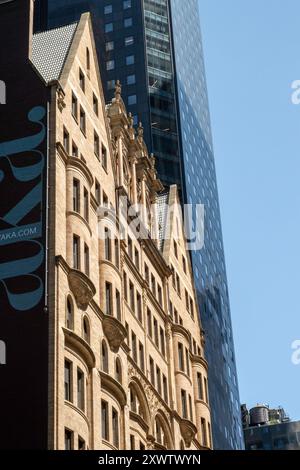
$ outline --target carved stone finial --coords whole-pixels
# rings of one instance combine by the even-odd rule
[[[142,124],[140,121],[139,124],[137,131],[138,135],[139,138],[143,138],[144,133],[144,129]]]
[[[150,157],[151,165],[151,169],[154,170],[155,170],[155,166],[156,160],[153,153],[151,153]]]
[[[134,125],[134,119],[131,112],[129,112],[128,117],[129,124],[129,128],[132,129]]]
[[[122,86],[119,80],[117,80],[115,86],[115,91],[114,93],[116,101],[120,101],[122,90]]]

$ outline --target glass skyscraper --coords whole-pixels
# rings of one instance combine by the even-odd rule
[[[78,20],[83,12],[90,10],[93,15],[93,22],[106,101],[112,100],[116,80],[120,80],[123,86],[122,95],[128,110],[132,113],[135,123],[143,122],[145,141],[157,158],[157,167],[160,179],[167,185],[175,183],[179,185],[183,202],[195,204],[203,203],[205,207],[205,244],[201,250],[191,252],[195,281],[201,312],[203,327],[206,333],[206,354],[209,365],[210,402],[212,413],[212,429],[215,449],[242,449],[243,445],[239,398],[229,302],[214,157],[212,141],[198,6],[198,0],[36,0],[38,11],[36,15],[36,29],[52,28]]]

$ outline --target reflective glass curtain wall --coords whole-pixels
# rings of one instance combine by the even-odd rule
[[[220,449],[243,448],[243,444],[239,397],[230,311],[218,195],[209,111],[199,14],[198,0],[170,0],[171,18],[176,76],[183,168],[184,194],[185,202],[193,204],[205,204],[205,243],[202,250],[191,252],[196,286],[200,307],[203,327],[206,333],[206,354],[209,365],[209,387],[212,416],[214,447]]]

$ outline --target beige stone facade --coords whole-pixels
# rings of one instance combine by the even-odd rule
[[[49,312],[51,321],[49,347],[49,449],[206,449],[212,447],[207,379],[207,364],[204,358],[204,341],[200,323],[189,258],[186,248],[180,216],[176,185],[165,191],[156,176],[154,157],[148,154],[143,138],[143,128],[134,129],[132,117],[127,114],[121,95],[121,87],[117,83],[114,101],[105,107],[90,19],[88,14],[81,17],[59,80],[51,85],[50,124],[50,222],[49,253],[50,267]],[[120,217],[120,209],[125,197],[132,208],[130,213]],[[140,217],[138,237],[134,232],[137,213]],[[174,205],[175,209],[168,215],[163,204]]]

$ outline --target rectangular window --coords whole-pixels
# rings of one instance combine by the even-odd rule
[[[175,290],[176,288],[176,280],[175,271],[173,266],[171,266],[172,276],[172,284],[174,288]]]
[[[140,341],[139,344],[139,364],[142,371],[144,372],[145,367],[143,366],[145,366],[144,361],[144,347],[142,343]]]
[[[182,256],[182,261],[184,273],[186,274],[187,272],[186,260],[184,256]]]
[[[127,276],[126,272],[123,272],[123,280],[124,296],[125,300],[128,301],[128,291]]]
[[[72,95],[72,114],[75,120],[78,121],[78,102],[77,98],[73,92]]]
[[[78,450],[82,451],[85,450],[86,446],[85,447],[85,442],[79,435],[78,437]]]
[[[105,15],[110,14],[112,13],[113,9],[112,4],[111,4],[104,6],[104,13]]]
[[[161,374],[160,369],[157,365],[156,370],[156,376],[157,390],[160,395],[161,395],[162,390],[161,389]]]
[[[149,284],[149,269],[147,264],[145,263],[144,267],[145,279],[148,284]]]
[[[206,426],[206,422],[204,418],[201,418],[201,426],[202,442],[203,446],[206,447],[207,445],[207,435]]]
[[[130,446],[131,450],[135,450],[135,439],[134,435],[130,435]]]
[[[116,310],[117,318],[120,322],[121,320],[121,299],[119,290],[116,290]]]
[[[113,90],[115,87],[115,80],[110,80],[108,81],[107,82],[107,89],[109,90]]]
[[[105,289],[106,307],[106,313],[107,315],[111,315],[113,314],[112,303],[112,284],[108,282],[106,282],[105,285]]]
[[[99,111],[99,104],[98,99],[94,93],[93,94],[93,108],[94,112],[98,117]]]
[[[167,379],[165,375],[163,375],[163,397],[166,403],[168,403],[168,388]]]
[[[86,115],[83,109],[80,106],[80,129],[83,133],[85,136],[86,132]]]
[[[193,421],[193,414],[192,399],[190,394],[189,397],[189,406],[190,420]]]
[[[160,285],[158,285],[158,299],[159,303],[161,306],[162,308],[163,306],[163,302],[162,293],[162,289]]]
[[[178,366],[181,371],[184,371],[184,356],[183,347],[182,343],[178,343]]]
[[[109,439],[109,427],[108,408],[108,403],[102,400],[101,405],[101,415],[102,435],[102,439],[106,440],[107,442]]]
[[[107,151],[106,147],[102,144],[101,147],[101,154],[102,164],[103,168],[107,171]]]
[[[150,380],[153,386],[155,386],[155,377],[154,366],[154,362],[152,358],[150,357],[149,361],[150,367]]]
[[[169,314],[172,319],[173,319],[173,305],[171,301],[169,299]]]
[[[198,372],[197,375],[197,383],[198,395],[198,399],[203,400],[204,396],[203,395],[203,387],[202,378],[202,374]]]
[[[70,140],[68,131],[64,128],[63,133],[63,144],[64,150],[65,150],[67,154],[69,154],[70,146]]]
[[[124,28],[132,27],[133,23],[133,20],[130,16],[129,18],[125,18],[124,21]]]
[[[127,9],[131,8],[132,4],[132,1],[130,0],[124,0],[123,3],[123,8],[124,10]]]
[[[135,105],[137,102],[137,97],[134,93],[134,95],[129,95],[128,98],[128,103],[129,107],[131,105]]]
[[[120,258],[119,243],[118,239],[115,239],[114,246],[115,244],[115,264],[118,269],[120,265]]]
[[[77,159],[78,155],[78,149],[77,145],[73,142],[72,143],[72,157],[76,157]]]
[[[77,372],[77,407],[83,411],[85,410],[85,401],[84,378],[84,374],[78,367]]]
[[[135,61],[135,56],[133,55],[129,55],[127,56],[126,57],[126,66],[134,65]]]
[[[78,236],[74,235],[73,238],[73,268],[79,270],[80,268],[80,239]]]
[[[90,261],[89,252],[89,248],[85,243],[84,248],[84,265],[85,273],[88,277],[90,274]]]
[[[111,234],[110,230],[106,227],[105,228],[105,235],[104,239],[105,257],[106,260],[111,261],[112,259],[111,239]]]
[[[74,178],[73,181],[73,211],[79,213],[80,213],[80,181]]]
[[[113,445],[117,448],[119,448],[119,418],[118,413],[113,407],[112,412],[112,422],[113,440]]]
[[[65,360],[64,373],[64,391],[65,389],[64,395],[64,399],[70,402],[72,402],[72,363],[70,362],[71,361]]]
[[[178,323],[178,312],[176,308],[174,308],[174,320],[177,325]]]
[[[138,360],[137,355],[137,341],[136,336],[133,331],[132,334],[131,339],[132,345],[131,343],[132,354],[133,360],[137,363]]]
[[[186,353],[186,369],[187,375],[190,375],[190,371],[189,356],[189,351],[186,347],[185,351]]]
[[[189,312],[190,303],[189,305],[189,296],[187,291],[185,288],[185,296],[186,304],[186,308]]]
[[[152,316],[151,312],[148,307],[147,312],[147,328],[148,334],[152,339]]]
[[[134,44],[134,37],[132,36],[128,36],[127,38],[126,36],[124,43],[125,41],[125,46],[128,47],[126,46],[130,46]]]
[[[134,251],[135,253],[135,258],[134,256],[135,264],[136,267],[139,271],[139,253],[136,247]]]
[[[107,196],[103,190],[103,199],[102,197],[103,201],[103,206],[107,208],[109,207],[108,197]]]
[[[110,52],[110,51],[114,50],[114,41],[109,41],[105,43],[105,46],[106,52]]]
[[[192,299],[190,297],[190,313],[192,318],[194,319],[194,303]]]
[[[109,33],[113,31],[114,27],[113,29],[113,23],[106,23],[105,26],[105,33]]]
[[[181,296],[181,292],[180,281],[179,276],[180,275],[176,274],[176,280],[177,292],[179,296]]]
[[[65,429],[65,450],[72,450],[73,448],[73,432],[67,429]]]
[[[84,93],[85,91],[85,78],[84,74],[80,68],[79,71],[79,82],[80,88],[81,88]]]
[[[106,63],[106,70],[109,71],[114,70],[115,66],[115,61],[113,60],[108,60]]]
[[[100,158],[100,142],[98,134],[94,131],[94,152],[98,159]]]
[[[100,184],[96,179],[95,184],[95,197],[98,204],[101,204],[101,188]]]
[[[84,217],[87,222],[89,222],[89,194],[86,188],[84,188]]]
[[[131,238],[128,235],[128,254],[131,259],[133,259],[133,247]]]
[[[140,441],[140,450],[143,451],[145,450],[145,444]]]
[[[142,299],[141,295],[137,292],[137,317],[140,323],[142,323]]]
[[[126,336],[126,340],[128,346],[129,344],[129,326],[127,322],[125,322]]]
[[[104,242],[105,248],[105,259],[109,261],[111,261],[112,257],[111,242],[111,233],[110,231],[106,226],[104,232],[105,238]]]
[[[174,253],[176,258],[178,258],[178,249],[176,241],[173,242],[174,246]]]
[[[156,319],[154,318],[153,322],[154,326],[154,341],[157,347],[159,348],[159,344],[158,327],[158,323]]]
[[[205,376],[204,379],[204,384],[205,400],[207,404],[209,400],[208,395],[208,389],[207,380]]]
[[[211,448],[212,439],[211,432],[211,426],[209,422],[207,423],[208,427],[208,441],[209,441],[208,443]]]
[[[134,290],[134,286],[132,282],[130,280],[129,282],[129,286],[130,302],[130,306],[133,312],[135,312],[135,307]]]
[[[184,419],[188,419],[187,406],[187,401],[186,392],[185,390],[181,390],[181,400],[182,412],[182,416]]]
[[[156,283],[155,278],[153,274],[151,274],[151,290],[154,296],[156,297]]]
[[[164,331],[162,327],[160,327],[160,338],[161,352],[164,357],[165,357],[165,352],[166,354],[165,347],[165,335]]]

